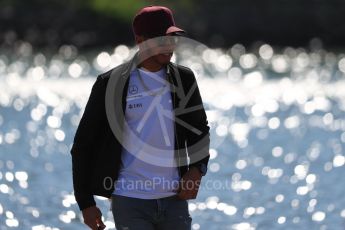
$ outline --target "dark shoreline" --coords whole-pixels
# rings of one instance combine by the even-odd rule
[[[302,1],[298,0],[292,1],[283,1],[263,0],[259,2],[253,2],[249,0],[233,1],[218,0],[216,5],[214,1],[202,1],[193,8],[174,7],[176,21],[179,25],[187,30],[190,37],[212,47],[228,48],[237,43],[250,47],[259,42],[281,47],[291,46],[296,47],[308,47],[314,38],[318,38],[322,47],[332,50],[345,48],[345,4],[340,0],[331,0],[326,3],[319,0]],[[128,15],[127,20],[119,16],[102,13],[81,5],[72,4],[71,1],[52,1],[28,0],[24,1],[14,0],[0,3],[0,48],[11,46],[18,40],[28,41],[33,47],[44,49],[57,49],[61,46],[66,44],[75,46],[79,49],[90,49],[113,46],[120,44],[134,45],[130,19],[133,15]]]

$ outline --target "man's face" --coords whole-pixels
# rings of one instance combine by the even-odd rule
[[[164,36],[151,38],[144,38],[142,42],[139,43],[139,48],[142,54],[144,54],[146,58],[150,58],[151,60],[156,62],[157,64],[164,65],[168,64],[170,61],[177,43],[178,41],[178,37],[169,35],[168,36]]]

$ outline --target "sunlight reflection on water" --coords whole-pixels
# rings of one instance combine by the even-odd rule
[[[173,57],[178,62],[190,66],[196,74],[211,128],[211,143],[209,172],[203,180],[198,199],[189,201],[189,207],[193,220],[192,229],[343,229],[345,221],[345,203],[343,182],[345,159],[344,153],[345,131],[344,113],[345,109],[345,59],[344,55],[320,50],[308,52],[304,49],[286,48],[278,52],[268,44],[261,45],[257,50],[249,52],[238,43],[228,50],[212,49],[202,50],[201,54],[190,57],[194,51],[185,49]],[[74,199],[71,178],[71,165],[69,153],[73,137],[96,75],[122,63],[132,56],[135,50],[122,45],[111,51],[102,51],[97,54],[83,56],[74,46],[63,46],[55,55],[34,54],[30,43],[22,43],[16,50],[17,56],[0,55],[0,223],[0,229],[82,229],[81,217]],[[108,209],[109,203],[103,200],[99,200],[108,229],[115,229],[111,213]]]

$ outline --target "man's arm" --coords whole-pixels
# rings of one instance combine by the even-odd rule
[[[101,212],[96,205],[90,186],[92,183],[92,176],[95,169],[93,164],[99,141],[102,135],[106,120],[104,103],[105,99],[105,81],[100,77],[98,77],[92,88],[92,90],[84,112],[76,132],[73,145],[71,150],[72,162],[73,180],[74,194],[79,207],[83,211],[84,222],[92,229],[103,229],[105,226],[101,219],[102,215]]]
[[[94,170],[92,162],[94,162],[96,149],[99,138],[101,136],[104,116],[103,114],[105,110],[104,105],[104,83],[100,77],[98,77],[92,88],[91,93],[78,127],[76,133],[71,151],[72,160],[73,182],[75,197],[80,209],[86,208],[95,204],[92,193],[90,190],[90,181]]]
[[[186,109],[191,108],[197,108],[189,114],[189,124],[194,127],[196,131],[190,131],[190,130],[186,132],[186,143],[188,154],[190,158],[190,163],[189,167],[195,167],[199,168],[200,164],[208,165],[209,157],[210,134],[209,133],[210,127],[208,126],[208,122],[197,82],[193,73],[191,71],[192,84],[189,89],[193,93],[188,102]]]
[[[188,70],[188,79],[190,79],[188,89],[185,93],[191,92],[191,96],[188,101],[185,109],[194,108],[191,112],[185,115],[185,121],[188,120],[188,124],[195,128],[194,131],[186,129],[186,145],[188,153],[190,160],[189,170],[184,174],[181,180],[181,185],[179,195],[180,198],[185,199],[195,199],[197,195],[202,176],[205,175],[209,159],[209,151],[210,139],[209,128],[206,114],[195,77],[192,71]]]

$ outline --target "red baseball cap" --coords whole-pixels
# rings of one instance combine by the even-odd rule
[[[173,33],[184,33],[185,31],[175,26],[175,24],[172,11],[169,8],[161,6],[149,6],[143,8],[138,12],[134,18],[132,26],[133,26],[133,31],[135,35],[147,36],[151,38],[154,37],[162,36]]]

